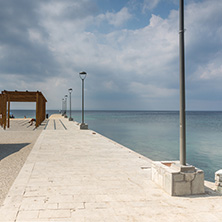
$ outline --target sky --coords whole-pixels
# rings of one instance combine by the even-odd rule
[[[41,0],[0,0],[0,91],[7,90],[11,91],[18,90],[41,91],[47,99],[47,109],[61,109],[64,96],[68,93],[68,89],[72,87],[72,110],[81,109],[81,81],[78,73],[82,71],[88,72],[85,81],[85,108],[89,110],[179,110],[179,0]],[[222,0],[185,0],[185,22],[186,106],[186,110],[222,110]],[[11,109],[35,109],[35,103],[11,103]]]

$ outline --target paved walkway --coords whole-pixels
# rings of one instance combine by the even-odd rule
[[[47,120],[43,121],[41,125],[37,128],[36,129],[35,124],[34,122],[31,126],[29,122],[32,119],[30,118],[19,118],[21,119],[17,118],[19,119],[10,119],[10,127],[5,129],[4,128],[0,126],[0,131],[26,131],[43,130],[45,126],[45,125],[47,122]]]
[[[0,221],[9,221],[13,222],[30,221],[58,221],[62,222],[71,221],[83,222],[106,221],[104,222],[115,221],[121,222],[130,221],[146,222],[153,221],[197,221],[206,222],[221,221],[222,215],[222,197],[214,192],[210,188],[206,188],[206,194],[197,196],[179,197],[172,197],[167,194],[151,181],[151,161],[148,159],[90,130],[79,130],[79,126],[73,122],[69,122],[67,119],[56,116],[52,116],[49,120],[46,130],[43,130],[18,176],[11,188],[5,201],[3,206],[0,210]],[[54,121],[55,119],[56,129],[54,127]],[[60,119],[64,125],[57,125],[61,123]]]

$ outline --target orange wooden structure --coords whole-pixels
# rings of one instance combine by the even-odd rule
[[[37,91],[38,92],[20,91],[8,91],[4,90],[0,95],[0,125],[5,129],[7,124],[8,129],[10,126],[10,102],[36,102],[36,127],[38,127],[44,120],[46,116],[46,103],[47,101],[41,92]]]

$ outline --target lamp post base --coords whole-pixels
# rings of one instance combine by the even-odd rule
[[[69,117],[69,121],[73,121],[73,118],[71,117]]]
[[[81,129],[88,129],[88,124],[84,123],[81,123],[80,128]]]
[[[179,161],[153,161],[152,164],[152,180],[157,184],[164,190],[169,194],[172,196],[179,196],[190,195],[203,194],[205,193],[204,184],[204,172],[201,170],[193,166],[187,164],[186,166],[182,165],[181,166]]]

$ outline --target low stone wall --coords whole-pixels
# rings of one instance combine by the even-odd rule
[[[178,161],[153,161],[152,164],[152,180],[157,184],[169,194],[173,196],[191,195],[196,194],[201,194],[205,193],[204,184],[204,173],[203,171],[199,169],[189,165],[187,166],[181,166]]]

